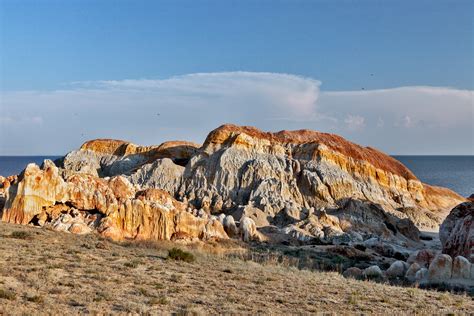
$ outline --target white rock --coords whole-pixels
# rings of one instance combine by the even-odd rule
[[[258,233],[257,231],[255,222],[251,219],[247,217],[243,217],[240,222],[240,227],[239,227],[242,240],[247,242],[253,239],[258,238]]]
[[[230,215],[228,215],[224,218],[223,223],[224,229],[228,235],[228,236],[232,238],[237,236],[239,231],[237,227],[233,217]]]
[[[221,224],[225,223],[224,222],[224,218],[225,220],[226,216],[224,213],[220,213],[222,214],[219,214],[218,219]]]
[[[422,268],[418,270],[415,275],[415,279],[418,283],[419,282],[426,279],[428,275],[428,269],[424,268]]]
[[[458,256],[453,260],[452,278],[459,278],[468,279],[470,278],[471,270],[471,264],[467,258],[460,256]]]
[[[379,278],[383,277],[383,274],[381,270],[376,264],[365,269],[363,272],[364,277],[369,278]]]
[[[396,261],[391,264],[391,265],[386,271],[385,273],[388,278],[394,278],[403,277],[405,274],[406,270],[405,263],[402,261]]]
[[[435,283],[442,282],[447,280],[451,278],[452,272],[452,259],[449,255],[443,254],[438,254],[433,260],[430,265],[428,271],[428,280]]]

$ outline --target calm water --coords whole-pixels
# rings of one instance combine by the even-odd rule
[[[467,197],[474,193],[474,156],[393,156],[406,166],[423,182],[433,185],[441,186],[449,188],[463,196]]]
[[[58,156],[0,156],[0,175],[7,176],[11,175],[18,174],[23,171],[27,164],[33,162],[41,166],[41,165],[45,159],[49,159],[54,160],[60,157]]]
[[[422,181],[429,184],[450,188],[463,196],[468,196],[474,193],[474,156],[394,156],[414,172],[415,175]],[[0,175],[6,176],[13,174],[17,174],[21,172],[29,162],[34,162],[40,165],[44,159],[53,159],[60,158],[57,156],[0,156]]]

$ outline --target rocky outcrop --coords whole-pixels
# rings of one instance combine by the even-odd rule
[[[158,146],[138,146],[131,143],[118,140],[104,139],[99,139],[84,143],[79,150],[71,152],[58,162],[59,165],[70,172],[77,173],[84,173],[102,177],[120,175],[129,175],[133,173],[143,166],[155,162],[156,160],[168,158],[178,165],[185,165],[188,161],[197,151],[199,145],[190,142],[176,141],[166,142]],[[136,178],[144,177],[149,178],[146,174],[156,167],[160,167],[160,165],[155,165],[144,169]]]
[[[458,256],[462,256],[469,259],[472,262],[474,262],[474,202],[465,202],[455,207],[446,218],[440,227],[440,231],[439,234],[443,249],[443,253],[448,254],[453,257]]]
[[[369,147],[362,147],[335,135],[305,130],[287,132],[267,133],[251,127],[223,125],[210,133],[202,147],[186,142],[167,142],[157,146],[139,146],[119,140],[102,139],[85,142],[79,150],[70,153],[56,162],[57,167],[48,161],[42,169],[30,165],[8,190],[2,220],[18,223],[49,223],[58,219],[57,206],[69,208],[61,211],[70,214],[71,208],[90,213],[72,220],[63,216],[57,225],[81,221],[106,235],[116,238],[136,238],[169,239],[179,236],[200,237],[225,235],[223,224],[229,234],[248,240],[289,241],[345,245],[362,244],[388,257],[403,258],[408,255],[400,249],[420,244],[418,227],[436,227],[446,208],[464,200],[450,190],[423,185],[412,172],[395,159]],[[155,190],[165,190],[173,203],[160,200]],[[91,224],[87,215],[96,215],[103,218]]]
[[[183,182],[177,195],[181,199],[185,198],[199,207],[209,202],[212,209],[217,200],[223,211],[238,206],[250,205],[264,211],[269,217],[274,217],[285,208],[303,213],[312,207],[316,209],[336,207],[340,200],[349,198],[367,201],[378,205],[401,218],[413,218],[420,227],[438,225],[438,216],[446,211],[446,207],[450,207],[465,199],[450,191],[424,185],[405,167],[398,161],[372,148],[364,148],[335,135],[304,130],[290,132],[266,133],[253,128],[230,125],[224,125],[210,133],[200,151],[189,162],[183,174]],[[414,208],[415,212],[403,211]],[[427,216],[417,218],[419,213]]]
[[[58,230],[80,233],[86,233],[93,229],[105,236],[115,239],[153,239],[151,240],[228,238],[224,228],[218,221],[200,218],[186,211],[186,204],[177,201],[165,191],[154,189],[139,191],[124,177],[120,176],[107,179],[102,179],[88,174],[78,173],[63,178],[58,168],[51,161],[46,160],[42,168],[30,163],[25,170],[8,190],[2,220],[8,222],[22,224],[32,223],[42,225],[47,224]]]

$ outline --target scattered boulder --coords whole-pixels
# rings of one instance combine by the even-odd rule
[[[465,258],[461,256],[456,256],[453,262],[452,273],[452,278],[467,279],[471,278],[470,277],[471,267],[471,263]]]
[[[385,271],[385,275],[389,278],[391,279],[400,278],[404,277],[406,272],[408,268],[407,264],[403,261],[397,260],[391,264],[389,268]]]
[[[376,265],[374,265],[364,269],[363,274],[364,277],[368,279],[379,279],[383,278],[383,273],[380,268]]]
[[[436,251],[435,250],[427,249],[422,249],[420,250],[415,252],[411,254],[409,258],[407,259],[407,263],[411,264],[415,262],[419,264],[421,266],[419,267],[424,267],[428,268],[431,262],[435,256],[436,255]]]
[[[417,282],[421,282],[427,279],[428,275],[428,269],[424,268],[422,268],[418,270],[415,275],[415,281]]]
[[[233,217],[230,215],[228,215],[224,218],[223,223],[224,229],[228,235],[229,237],[234,238],[238,236],[239,231],[237,227]]]
[[[253,240],[259,239],[258,233],[255,222],[250,218],[246,217],[245,216],[242,220],[241,218],[239,229],[242,240],[246,242]]]
[[[452,258],[448,255],[444,254],[438,254],[433,260],[429,266],[428,273],[428,278],[430,282],[435,283],[440,283],[447,280],[451,278],[452,274],[452,270],[453,262]]]
[[[416,280],[416,273],[422,268],[418,263],[414,262],[415,263],[411,264],[407,271],[405,275],[405,277],[408,281],[413,282]]]
[[[356,267],[350,267],[343,272],[343,276],[346,278],[361,279],[363,275],[363,271],[360,269]]]

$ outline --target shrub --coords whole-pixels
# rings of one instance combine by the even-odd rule
[[[4,289],[0,289],[0,297],[1,299],[14,300],[16,298],[16,294],[12,291]]]
[[[29,232],[23,231],[13,231],[10,236],[11,238],[27,240],[25,239],[31,239],[32,237],[32,236]]]
[[[173,248],[169,250],[168,254],[167,259],[170,259],[178,261],[182,261],[186,262],[191,263],[195,261],[195,259],[194,255],[188,252],[182,250],[178,248]]]
[[[164,305],[168,304],[168,301],[166,297],[165,296],[161,296],[158,298],[153,298],[149,300],[149,304],[152,305]]]
[[[27,301],[36,303],[41,304],[44,302],[44,298],[43,297],[38,295],[33,295],[35,296],[27,296],[26,299]]]

